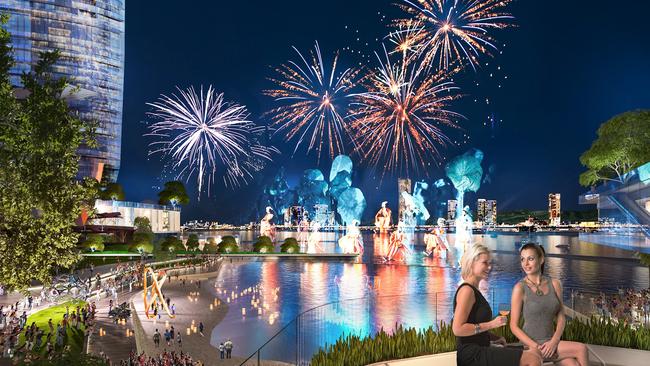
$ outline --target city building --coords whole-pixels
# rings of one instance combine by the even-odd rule
[[[485,220],[487,212],[487,203],[486,199],[479,198],[477,201],[477,216],[475,221],[477,221],[483,223]]]
[[[548,197],[549,201],[549,226],[559,226],[561,223],[561,197],[560,193],[550,193]]]
[[[457,200],[448,200],[447,203],[447,220],[452,222],[455,220],[456,216],[456,212],[458,203]]]
[[[486,211],[484,225],[489,226],[493,226],[498,224],[497,217],[497,201],[495,200],[487,200],[486,207]]]
[[[107,226],[112,228],[125,227],[133,227],[135,218],[138,217],[146,217],[150,220],[152,231],[157,234],[168,234],[180,232],[180,215],[181,211],[179,206],[176,207],[135,202],[104,200],[96,200],[95,205],[95,218],[89,219],[89,225],[96,226]]]
[[[77,111],[82,119],[93,120],[99,123],[96,136],[98,145],[95,149],[83,145],[79,150],[80,159],[79,177],[92,177],[116,181],[120,165],[123,94],[125,9],[125,0],[90,0],[68,1],[40,0],[29,1],[21,0],[2,0],[0,4],[0,14],[8,14],[10,18],[6,28],[11,34],[11,41],[16,62],[10,73],[11,82],[17,89],[16,95],[21,96],[21,74],[32,70],[38,61],[40,52],[55,50],[61,51],[61,58],[55,67],[55,75],[69,77],[77,91],[65,96],[71,108]]]
[[[625,174],[621,177],[624,182],[608,181],[579,196],[579,204],[597,205],[600,226],[598,232],[588,233],[580,233],[580,240],[595,243],[650,253],[650,162],[649,162]]]

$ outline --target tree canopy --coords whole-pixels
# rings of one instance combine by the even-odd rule
[[[650,160],[650,110],[638,110],[622,113],[612,118],[601,125],[597,132],[598,136],[589,149],[580,156],[580,162],[588,169],[579,176],[580,185],[589,186],[608,181],[624,182],[626,178],[625,174]]]
[[[170,203],[174,206],[178,204],[184,205],[189,203],[189,196],[187,195],[185,187],[183,183],[179,181],[171,181],[165,183],[164,188],[158,193],[159,199],[159,204],[166,204]]]
[[[104,200],[114,200],[121,201],[125,199],[125,194],[121,185],[117,183],[108,183],[103,190],[100,191],[100,198]]]
[[[88,181],[82,182],[76,180],[79,160],[77,149],[82,145],[92,147],[96,146],[94,138],[96,123],[82,120],[71,110],[62,96],[69,83],[67,78],[54,76],[53,69],[60,57],[59,52],[47,52],[41,54],[31,73],[22,74],[22,84],[27,96],[18,100],[9,79],[9,70],[14,63],[10,42],[10,34],[0,26],[0,283],[9,289],[25,289],[33,279],[46,284],[50,282],[53,266],[69,268],[78,260],[77,245],[79,235],[72,230],[83,205],[88,205],[96,196],[95,186]],[[7,17],[2,15],[0,23],[6,23]]]

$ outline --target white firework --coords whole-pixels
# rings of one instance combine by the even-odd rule
[[[222,93],[218,93],[210,86],[205,93],[202,86],[198,95],[193,87],[183,90],[177,87],[179,95],[174,94],[170,97],[162,95],[156,103],[146,103],[154,109],[147,114],[157,120],[149,125],[150,133],[146,134],[160,139],[150,144],[154,148],[149,154],[162,153],[164,157],[171,158],[173,168],[178,171],[178,177],[189,178],[196,174],[199,194],[207,183],[208,195],[215,176],[219,173],[227,186],[236,186],[252,177],[253,172],[261,170],[277,150],[261,144],[260,139],[265,127],[257,126],[248,119],[249,114],[245,106],[226,102]]]

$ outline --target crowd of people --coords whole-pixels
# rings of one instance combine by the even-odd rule
[[[148,356],[143,352],[137,355],[133,350],[130,354],[129,358],[120,362],[120,366],[201,366],[203,365],[201,361],[194,361],[190,355],[181,351],[178,352],[165,350],[157,356]]]
[[[30,360],[40,358],[52,359],[57,354],[61,354],[69,350],[69,340],[70,334],[83,332],[84,338],[92,331],[95,321],[96,306],[94,302],[81,306],[77,306],[72,309],[66,305],[66,311],[61,321],[54,325],[53,319],[48,319],[47,328],[40,328],[33,322],[28,326],[27,321],[27,310],[19,311],[17,305],[12,305],[7,309],[0,305],[0,347],[2,347],[2,356],[8,358],[17,357],[24,360]],[[20,335],[24,331],[24,343],[19,343]]]
[[[613,294],[609,294],[601,293],[597,296],[589,297],[595,308],[596,313],[601,316],[611,318],[616,321],[621,321],[627,324],[634,325],[650,325],[650,289],[637,290],[633,289],[619,289],[617,293]]]

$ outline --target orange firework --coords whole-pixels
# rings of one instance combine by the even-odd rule
[[[378,56],[380,67],[364,83],[367,91],[356,95],[353,104],[351,128],[353,130],[358,152],[365,161],[376,167],[383,167],[383,172],[390,171],[408,174],[411,167],[415,170],[424,169],[432,163],[437,164],[440,160],[439,147],[443,147],[452,143],[442,128],[459,128],[456,121],[464,116],[447,109],[452,101],[460,97],[458,89],[451,81],[447,81],[448,74],[442,71],[433,74],[425,73],[418,63],[392,64],[385,49],[385,62]]]
[[[322,150],[327,149],[331,158],[345,151],[347,128],[345,122],[349,101],[349,92],[358,82],[357,77],[360,72],[356,69],[349,68],[339,73],[336,69],[338,60],[338,54],[334,57],[332,66],[328,69],[323,61],[318,43],[316,41],[315,52],[310,52],[310,58],[306,58],[294,47],[302,62],[295,62],[291,61],[276,70],[279,77],[269,79],[277,85],[275,89],[265,90],[264,94],[272,97],[282,105],[266,113],[273,119],[272,127],[277,127],[276,133],[283,133],[286,141],[297,139],[294,152],[304,143],[308,144],[307,151],[316,150],[320,160]]]
[[[510,21],[514,18],[503,9],[513,0],[404,0],[404,3],[397,5],[414,18],[399,19],[394,22],[399,28],[412,28],[414,24],[418,24],[415,40],[418,44],[418,55],[423,56],[423,65],[431,66],[437,63],[437,69],[451,69],[456,61],[462,66],[467,63],[475,70],[481,54],[489,54],[490,49],[497,50],[494,39],[489,32],[495,29],[501,29],[513,25]]]

